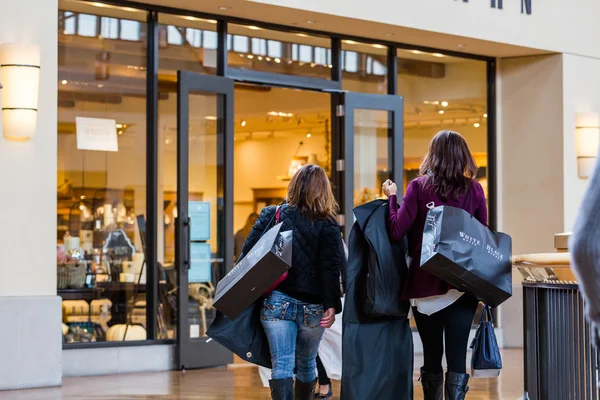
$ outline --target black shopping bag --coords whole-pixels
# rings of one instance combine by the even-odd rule
[[[218,284],[214,304],[215,308],[232,320],[236,318],[253,303],[286,272],[291,268],[292,254],[292,231],[281,232],[282,224],[280,223],[268,230],[244,257]]]
[[[486,304],[495,308],[512,296],[512,266],[511,262],[512,244],[511,237],[503,233],[494,232],[463,209],[447,206],[439,206],[429,210],[426,219],[423,236],[421,259],[421,268],[435,276],[447,282],[459,290],[469,292]]]
[[[502,361],[495,333],[494,328],[491,310],[489,306],[485,306],[474,338],[471,345],[472,352],[471,367],[472,378],[493,378],[499,376],[502,366]]]

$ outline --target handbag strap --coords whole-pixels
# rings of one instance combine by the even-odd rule
[[[491,309],[491,307],[487,305],[484,305],[484,306],[480,319],[479,323],[481,324],[485,322],[486,322],[491,322],[493,326],[493,317]]]
[[[275,224],[277,224],[281,223],[281,206],[277,206],[275,217]]]

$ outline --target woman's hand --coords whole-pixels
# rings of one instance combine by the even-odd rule
[[[325,311],[325,312],[324,316],[320,322],[320,326],[326,329],[332,328],[331,327],[335,321],[335,308],[330,308]]]
[[[397,195],[397,186],[392,180],[388,179],[383,183],[382,189],[384,194],[388,197],[392,196],[393,195]]]

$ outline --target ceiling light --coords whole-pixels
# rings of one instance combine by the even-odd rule
[[[447,57],[443,54],[439,53],[432,53],[431,55],[435,57],[441,58],[443,57]]]
[[[271,58],[270,57],[266,57],[266,61],[271,61]]]
[[[258,56],[258,60],[262,60],[264,58],[262,56]]]
[[[463,44],[458,44],[457,47],[461,49],[466,48],[467,46]]]
[[[217,117],[215,116],[206,116],[205,119],[208,120],[217,120]]]
[[[439,110],[438,113],[442,115],[446,113],[445,112],[444,110]]]
[[[228,6],[223,6],[219,7],[219,10],[224,11],[226,11],[230,9],[230,7]]]
[[[61,84],[62,83],[64,85],[65,85],[69,82],[66,80],[62,80]]]
[[[279,58],[275,58],[275,62],[278,63],[282,62],[281,61]]]
[[[247,58],[252,59],[255,57],[252,55],[247,55]]]
[[[344,40],[343,42],[347,44],[353,45],[358,44],[358,43],[352,40]]]
[[[312,134],[311,133],[307,133],[306,137],[309,138],[311,138]]]
[[[390,37],[396,35],[393,33],[390,32],[386,33],[386,36]]]
[[[108,5],[101,3],[91,3],[93,6],[98,7],[102,7],[100,8],[107,7],[108,7]]]
[[[247,26],[248,29],[253,30],[261,30],[262,28],[255,26]]]
[[[124,11],[132,12],[136,12],[141,10],[133,8],[127,7],[121,7],[120,9]]]
[[[242,120],[241,125],[243,127],[245,127],[247,124],[248,123],[244,120]]]
[[[442,101],[441,104],[443,107],[446,107],[450,104],[446,101]]]
[[[422,54],[424,53],[418,50],[410,50],[411,53],[416,54]]]
[[[486,113],[482,116],[485,118],[489,117],[488,116],[488,114]]]
[[[480,127],[480,123],[474,123],[474,125],[472,125],[476,128],[479,128]]]
[[[122,129],[123,128],[123,124],[116,124],[116,128],[118,129]]]
[[[308,20],[307,20],[306,23],[309,24],[314,24],[318,21]]]
[[[300,37],[307,37],[309,36],[303,33],[297,33],[296,35]]]
[[[379,44],[373,44],[372,46],[375,48],[379,49],[383,49],[387,47],[386,46]]]

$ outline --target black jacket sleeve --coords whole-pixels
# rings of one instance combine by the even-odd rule
[[[276,206],[264,207],[260,214],[246,240],[243,246],[242,251],[237,261],[239,262],[254,246],[259,240],[262,236],[265,231],[269,228],[274,219],[276,211]]]
[[[320,273],[321,285],[323,292],[324,305],[325,309],[335,308],[337,314],[342,311],[340,283],[341,271],[345,266],[345,254],[339,225],[332,223],[328,223],[323,229],[321,233],[320,256]]]

